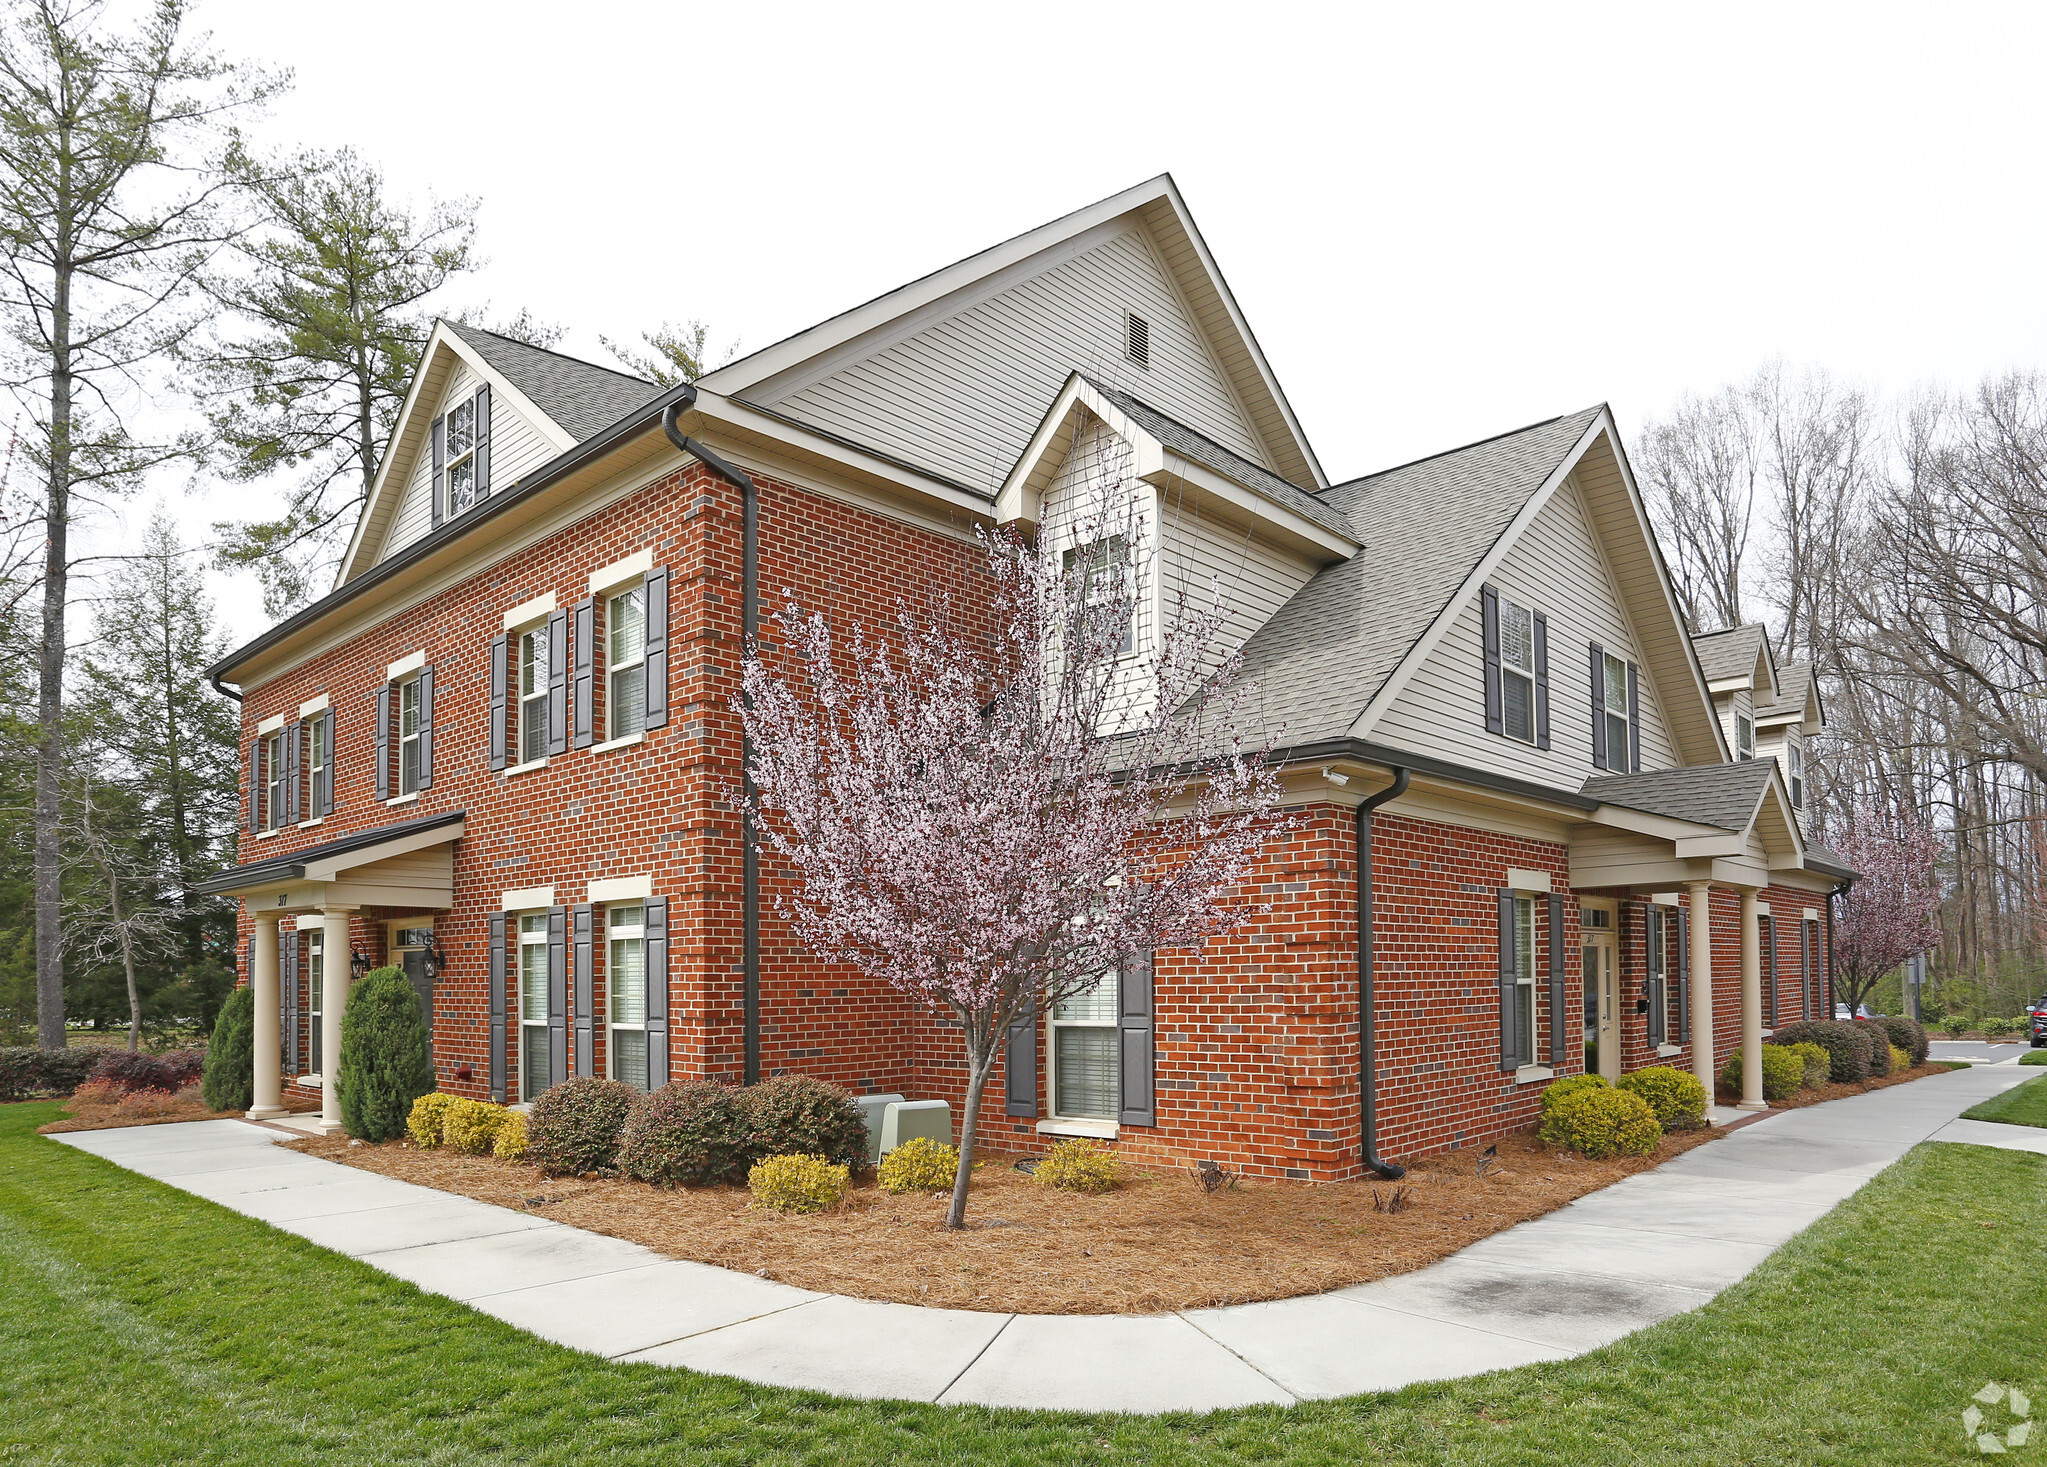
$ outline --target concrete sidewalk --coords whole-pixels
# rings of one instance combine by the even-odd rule
[[[927,1308],[824,1295],[709,1266],[667,1259],[639,1245],[274,1148],[279,1132],[233,1120],[67,1134],[52,1138],[274,1225],[550,1340],[596,1354],[845,1395],[1016,1407],[1146,1413],[1207,1410],[1377,1391],[1577,1355],[1709,1300],[1915,1145],[1933,1138],[2047,1150],[2047,1132],[1956,1121],[1960,1111],[2033,1076],[2002,1065],[1961,1071],[1768,1118],[1414,1273],[1309,1298],[1153,1316],[1026,1316]],[[1985,1140],[1978,1132],[2027,1134]]]

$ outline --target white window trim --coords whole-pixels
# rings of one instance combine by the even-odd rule
[[[263,785],[262,790],[262,834],[275,835],[285,828],[284,810],[289,806],[284,797],[287,787],[283,771],[289,768],[289,761],[284,758],[286,745],[281,722],[277,728],[261,737]]]
[[[418,745],[421,736],[417,729],[408,739],[404,731],[405,701],[407,691],[419,689],[421,679],[416,674],[398,682],[394,689],[394,715],[396,722],[393,741],[396,758],[395,776],[399,787],[397,799],[417,798],[420,790],[416,787],[410,791],[403,788],[406,768],[405,749],[408,742]],[[415,690],[414,697],[420,696]]]
[[[527,720],[529,707],[536,707],[544,747],[551,732],[546,726],[551,688],[549,682],[543,679],[532,694],[525,692],[526,646],[529,638],[534,639],[537,651],[552,655],[547,645],[548,635],[544,627],[532,626],[518,632],[513,650],[511,674],[514,684],[513,746],[515,755],[523,753],[527,745]],[[544,752],[535,759],[524,760],[505,774],[545,765],[547,756]],[[547,670],[550,679],[554,670],[550,665]]]
[[[425,655],[423,649],[413,651],[387,667],[386,681],[395,683],[412,673],[423,670],[425,665]]]
[[[277,714],[263,720],[258,724],[256,731],[259,737],[265,737],[282,729],[286,720],[284,714]]]
[[[465,405],[470,407],[470,446],[461,453],[446,452],[442,470],[446,501],[443,507],[449,519],[473,509],[486,495],[477,493],[472,469],[471,502],[459,509],[454,505],[454,472],[457,466],[466,461],[473,465],[476,453],[482,439],[487,436],[487,427],[480,433],[477,408],[482,389],[481,385],[470,390],[466,398],[459,398],[447,405],[443,416],[450,431],[455,412]],[[452,443],[444,440],[444,446],[452,450]]]
[[[505,890],[501,895],[501,911],[508,913],[529,913],[549,908],[555,905],[554,889],[551,885],[542,887]]]
[[[642,743],[646,737],[644,731],[635,731],[633,733],[593,745],[588,752],[595,754],[609,752],[631,747]]]
[[[557,609],[556,596],[552,591],[512,608],[503,614],[503,630],[508,632],[524,630],[536,623],[543,621]]]
[[[1539,986],[1536,957],[1537,933],[1536,896],[1517,891],[1511,898],[1516,903],[1515,920],[1517,1006],[1522,989],[1526,991],[1530,1026],[1528,1032],[1531,1060],[1516,1069],[1517,1083],[1521,1071],[1540,1067],[1531,1059],[1539,1043],[1539,1014],[1536,1003],[1536,991]],[[1527,942],[1525,950],[1520,940],[1520,906],[1523,902],[1527,904],[1529,917]]]
[[[617,1031],[647,1033],[644,995],[642,1001],[642,1020],[636,1024],[622,1024],[613,1021],[612,979],[613,975],[612,943],[636,936],[641,945],[641,968],[643,985],[645,981],[645,919],[643,898],[629,897],[606,905],[604,948],[605,982],[605,1070],[607,1079],[618,1080],[617,1063],[618,1047],[612,1037]],[[622,931],[613,922],[614,907],[632,906],[641,908],[641,920],[637,927]],[[601,900],[597,893],[601,886],[627,883],[591,883],[589,897],[593,904]],[[649,878],[631,878],[626,881],[645,881]]]
[[[526,1049],[526,1029],[537,1028],[545,1031],[549,1026],[544,997],[542,1017],[536,1021],[526,1016],[526,950],[529,946],[541,948],[544,965],[549,940],[546,913],[529,907],[516,913],[519,920],[515,932],[515,994],[518,1011],[518,1027],[520,1031],[518,1082],[521,1103],[529,1104],[534,1097],[526,1093],[531,1076],[525,1063]],[[534,916],[541,918],[537,935],[528,934],[523,918]]]
[[[649,547],[591,573],[589,580],[589,591],[592,596],[608,596],[632,581],[643,577],[653,569],[653,551]]]
[[[585,900],[592,904],[632,904],[651,900],[651,875],[632,876],[589,881]]]
[[[507,778],[545,768],[549,762],[549,756],[543,755],[534,760],[511,766],[499,772],[501,776]]]
[[[1100,1135],[1102,1126],[1110,1128],[1108,1134],[1113,1134],[1117,1123],[1113,1118],[1062,1115],[1058,1112],[1057,1055],[1056,1033],[1059,1028],[1098,1029],[1116,1033],[1118,1022],[1113,1014],[1106,1020],[1073,1021],[1056,1019],[1056,1006],[1047,1006],[1041,1026],[1048,1116],[1039,1126],[1040,1131],[1047,1125],[1089,1128],[1075,1131],[1051,1132],[1046,1134]],[[1120,1088],[1120,1052],[1116,1052],[1118,1083]],[[1091,998],[1098,989],[1088,992]]]
[[[1037,1121],[1034,1129],[1037,1134],[1066,1137],[1082,1137],[1111,1140],[1118,1138],[1121,1129],[1116,1122],[1087,1118],[1054,1118]]]
[[[1535,610],[1501,594],[1499,598],[1499,637],[1501,672],[1501,729],[1504,736],[1532,747],[1538,742],[1538,712],[1536,694],[1535,653]],[[1522,679],[1528,686],[1528,730],[1525,737],[1508,727],[1506,713],[1506,679],[1510,676]],[[1506,656],[1506,618],[1510,609],[1522,612],[1529,620],[1527,665],[1517,666],[1509,663]]]
[[[1617,771],[1624,771],[1632,767],[1631,749],[1635,730],[1627,695],[1627,675],[1628,659],[1606,649],[1602,649],[1602,714],[1608,721],[1605,733],[1607,741],[1607,769]],[[1623,726],[1622,744],[1617,752],[1612,746],[1612,720],[1618,718]],[[1617,710],[1612,704],[1617,690],[1620,706]],[[1619,678],[1612,676],[1617,666]]]
[[[1735,717],[1736,731],[1735,746],[1737,762],[1752,761],[1756,756],[1756,741],[1754,720],[1748,716],[1736,712]],[[1748,738],[1744,741],[1742,735],[1745,730]]]
[[[308,817],[299,822],[300,827],[321,824],[323,817],[311,814],[315,805],[314,795],[318,787],[318,774],[322,768],[331,768],[333,753],[332,716],[327,712],[324,697],[320,708],[303,718],[301,771],[303,808],[309,812]],[[327,763],[318,765],[313,762],[313,753],[319,746],[319,731],[324,723],[328,731]]]
[[[282,833],[282,827],[263,830],[257,833],[257,840],[274,838]]]
[[[299,712],[302,719],[311,717],[326,710],[331,706],[329,695],[322,694],[299,705]]]
[[[410,804],[417,801],[421,792],[415,791],[387,799],[384,803],[389,807],[396,807]]]
[[[620,673],[647,666],[647,642],[645,630],[648,618],[644,582],[639,585],[622,584],[603,597],[604,621],[604,690],[605,700],[604,721],[609,734],[618,701],[615,695],[614,679]],[[612,659],[614,620],[613,608],[616,601],[632,594],[636,590],[643,592],[641,652],[634,658],[624,663],[615,663]],[[606,749],[626,746],[626,741],[643,736],[644,727],[639,730],[607,738],[599,747]],[[647,690],[643,671],[642,718],[644,724]]]
[[[1554,1069],[1547,1065],[1530,1063],[1518,1067],[1514,1075],[1514,1082],[1520,1085],[1553,1079],[1555,1073]]]
[[[296,829],[306,829],[319,826],[324,824],[324,817],[311,817],[297,823]]]
[[[1656,1052],[1659,1057],[1669,1057],[1682,1052],[1686,1046],[1679,1044],[1669,1043],[1658,1044]]]

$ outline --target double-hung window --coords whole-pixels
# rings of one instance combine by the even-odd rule
[[[448,412],[446,419],[447,489],[449,515],[458,514],[473,506],[478,499],[477,470],[475,452],[478,442],[476,399],[472,398],[454,405]]]
[[[1602,694],[1609,767],[1620,770],[1630,769],[1628,666],[1625,661],[1609,652],[1604,654],[1604,673]]]
[[[1499,603],[1499,617],[1503,730],[1507,736],[1530,743],[1536,742],[1536,674],[1534,616],[1531,610],[1502,597]]]
[[[1802,746],[1787,739],[1787,750],[1790,800],[1794,809],[1802,808],[1804,777],[1804,760]]]
[[[310,1073],[322,1075],[322,1034],[324,991],[323,931],[316,929],[308,933],[306,970],[307,976],[307,1002],[305,1006],[308,1016]]]
[[[1054,1117],[1116,1121],[1119,1114],[1120,1082],[1117,1027],[1119,987],[1118,973],[1105,972],[1093,988],[1054,1005],[1050,1017],[1050,1092]]]
[[[521,914],[518,919],[517,961],[520,1022],[520,1087],[522,1100],[532,1101],[554,1083],[550,1062],[549,965],[548,915],[544,912]]]
[[[647,695],[647,588],[643,582],[609,598],[606,604],[606,627],[608,643],[606,701],[606,739],[617,740],[645,730]]]
[[[518,634],[518,687],[516,739],[517,763],[530,763],[546,757],[549,746],[549,720],[548,707],[550,692],[549,630],[545,623]]]
[[[304,725],[304,784],[301,807],[309,820],[324,815],[327,807],[324,796],[331,787],[333,725],[331,713],[323,713],[306,721]]]
[[[1512,1010],[1515,1049],[1520,1065],[1535,1063],[1535,902],[1533,898],[1517,896],[1513,898],[1513,965],[1514,987]]]
[[[400,796],[414,794],[421,788],[423,767],[420,737],[422,725],[422,682],[417,676],[400,684],[398,691],[399,712],[398,723],[399,750],[398,767],[398,792]]]
[[[1755,756],[1755,737],[1753,720],[1745,715],[1737,714],[1735,718],[1737,754],[1739,760],[1753,760]]]
[[[637,904],[612,907],[606,916],[609,1042],[607,1047],[609,1076],[644,1091],[648,1088],[648,1062],[646,1020],[646,966],[644,908]]]
[[[1098,637],[1101,652],[1120,657],[1134,650],[1136,603],[1127,538],[1119,533],[1065,549],[1062,555],[1062,572],[1071,576],[1077,569],[1081,579],[1079,603],[1083,609],[1075,632],[1082,637]]]
[[[287,806],[287,775],[285,733],[280,730],[262,737],[261,746],[262,777],[264,782],[262,830],[269,831],[278,829],[284,824]]]

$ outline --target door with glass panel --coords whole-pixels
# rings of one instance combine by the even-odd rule
[[[1120,1080],[1118,1020],[1119,983],[1116,972],[1104,973],[1094,988],[1054,1006],[1049,1020],[1050,1093],[1053,1118],[1115,1122],[1120,1109]]]
[[[607,916],[608,1033],[607,1070],[610,1077],[645,1091],[648,1087],[647,1014],[644,908],[637,904],[612,907]]]
[[[551,1072],[549,1017],[548,918],[544,911],[519,916],[518,969],[520,1024],[520,1099],[530,1101],[552,1086],[557,1079]]]
[[[1620,1076],[1622,1055],[1619,1010],[1617,947],[1613,909],[1586,905],[1580,909],[1581,957],[1585,999],[1588,1071],[1616,1081]]]
[[[427,969],[426,952],[432,942],[434,928],[430,926],[394,926],[391,930],[390,945],[393,963],[401,968],[414,989],[428,1034],[430,1059],[433,1052],[434,1018],[434,1001],[433,980]]]

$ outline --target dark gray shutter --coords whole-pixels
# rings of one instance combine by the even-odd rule
[[[1498,734],[1504,733],[1498,595],[1494,588],[1485,585],[1481,592],[1483,676],[1485,726],[1488,732]]]
[[[1548,750],[1551,745],[1547,664],[1547,623],[1544,614],[1534,613],[1533,618],[1534,711],[1537,748]]]
[[[1629,743],[1626,765],[1630,772],[1640,773],[1641,768],[1641,751],[1639,709],[1639,675],[1637,663],[1629,662],[1627,666],[1627,688]]]
[[[303,936],[294,928],[280,925],[280,1006],[281,1040],[280,1054],[286,1074],[299,1074],[299,989]]]
[[[253,986],[254,968],[253,958],[254,946],[253,931],[244,943],[242,972],[243,982],[249,986]]]
[[[1806,1018],[1811,1016],[1816,1012],[1810,1000],[1814,990],[1811,956],[1811,931],[1814,924],[1801,918],[1799,925],[1800,937],[1800,983]]]
[[[479,500],[490,492],[491,390],[486,383],[477,390],[474,401],[473,430],[476,444],[473,461],[475,495]]]
[[[669,1077],[668,990],[668,900],[654,897],[643,904],[646,987],[645,1003],[648,1082],[650,1090],[667,1084]]]
[[[391,796],[390,738],[392,703],[392,687],[388,682],[377,689],[375,697],[375,728],[373,742],[373,756],[375,764],[375,795],[378,800],[388,800]]]
[[[1034,1118],[1038,1115],[1037,1053],[1038,1035],[1038,1015],[1034,1010],[1030,1015],[1012,1022],[1007,1028],[1005,1044],[1005,1112],[1011,1117]]]
[[[574,607],[572,637],[573,643],[572,742],[575,749],[588,748],[594,741],[594,598],[587,598]]]
[[[504,1103],[506,1091],[506,1008],[508,923],[506,914],[500,912],[489,915],[488,983],[489,1071],[490,1098],[498,1104]]]
[[[285,756],[285,823],[296,824],[302,818],[300,785],[302,777],[301,724],[294,722],[284,726],[282,744]]]
[[[502,770],[507,767],[508,709],[508,658],[509,636],[501,635],[490,643],[490,691],[488,735],[488,767],[492,770]]]
[[[1689,955],[1689,915],[1686,909],[1672,909],[1677,930],[1676,953],[1676,988],[1678,999],[1678,1043],[1688,1043],[1691,1038],[1690,968]]]
[[[262,761],[263,738],[260,734],[250,745],[249,768],[250,773],[248,819],[248,828],[252,834],[261,833],[264,789]]]
[[[1150,1127],[1157,1125],[1155,1093],[1155,996],[1153,954],[1134,955],[1122,964],[1119,976],[1119,1076],[1121,1095],[1118,1124]]]
[[[1667,952],[1664,909],[1652,904],[1644,908],[1645,972],[1644,994],[1648,1005],[1646,1030],[1648,1043],[1653,1047],[1666,1042],[1667,1026]]]
[[[1515,990],[1518,983],[1518,968],[1516,946],[1514,896],[1510,889],[1502,888],[1497,890],[1498,910],[1498,954],[1499,1070],[1510,1073],[1519,1067],[1521,1053],[1516,1013]]]
[[[567,910],[563,905],[549,907],[547,914],[549,1085],[561,1083],[568,1075],[568,1013],[566,927]]]
[[[434,671],[429,665],[419,674],[419,716],[418,749],[419,772],[417,788],[422,791],[431,789],[433,780]]]
[[[660,567],[649,572],[645,578],[646,628],[645,679],[646,683],[644,728],[651,729],[664,727],[668,720],[668,626],[668,568]]]
[[[1604,648],[1594,642],[1590,646],[1590,675],[1592,742],[1592,761],[1596,768],[1609,769],[1604,700]]]
[[[552,756],[566,753],[568,746],[568,695],[569,679],[568,612],[559,610],[550,615],[547,625],[549,665],[547,753]]]
[[[329,708],[314,726],[313,735],[316,739],[324,738],[324,761],[317,775],[314,796],[314,811],[317,816],[324,817],[333,814],[335,806],[334,795],[334,763],[337,756],[338,744],[336,733],[335,711]]]
[[[578,1077],[591,1077],[594,1073],[594,1037],[593,982],[594,941],[591,904],[577,904],[572,910],[573,1019],[575,1032],[574,1051],[574,1074]]]
[[[1564,902],[1562,897],[1552,894],[1548,900],[1550,1011],[1550,1064],[1553,1069],[1561,1069],[1566,1063],[1566,1035],[1568,1024],[1567,985],[1568,972],[1564,940]]]
[[[431,425],[431,457],[432,475],[430,491],[432,526],[439,527],[445,516],[446,493],[445,444],[445,418],[436,416]]]
[[[1765,1024],[1774,1029],[1779,1023],[1777,956],[1775,949],[1774,926],[1772,916],[1765,914],[1758,917],[1758,936],[1763,982],[1765,986]]]

